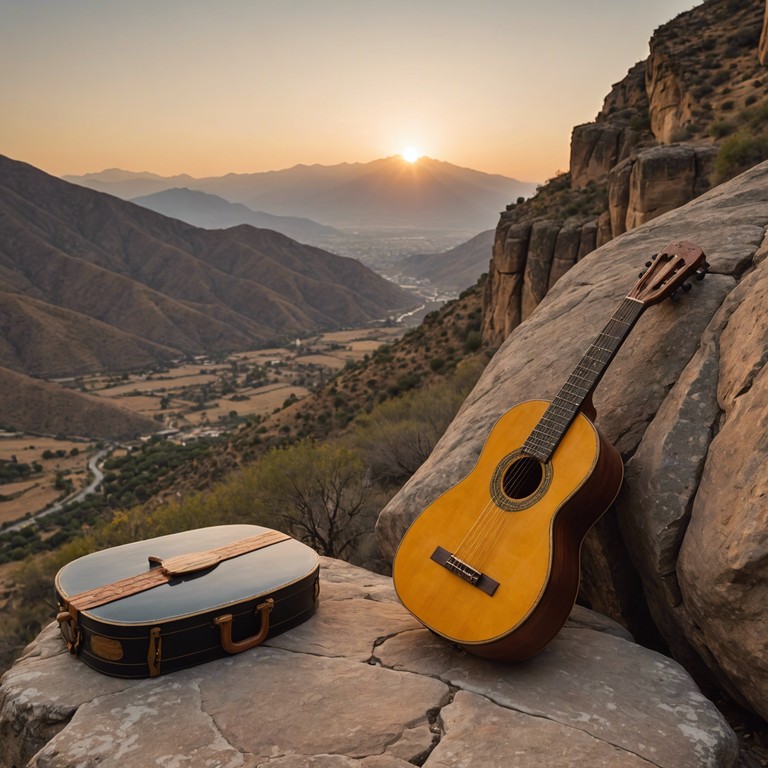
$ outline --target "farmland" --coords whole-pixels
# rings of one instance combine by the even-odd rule
[[[346,366],[372,354],[380,345],[393,341],[403,333],[403,328],[378,327],[335,332],[295,341],[291,345],[235,353],[215,359],[201,356],[166,368],[127,373],[86,376],[60,383],[111,401],[121,407],[140,413],[155,420],[171,441],[184,442],[197,438],[212,437],[235,430],[242,424],[260,420],[286,405],[306,397]],[[0,431],[0,466],[6,470],[0,485],[0,527],[33,515],[60,500],[69,498],[87,485],[89,479],[88,460],[101,445],[85,436],[48,436],[24,434]]]

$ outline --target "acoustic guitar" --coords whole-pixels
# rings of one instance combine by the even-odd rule
[[[673,242],[649,261],[637,281],[552,401],[533,400],[519,403],[499,419],[490,432],[473,471],[438,498],[417,517],[403,537],[394,560],[393,575],[397,595],[408,610],[430,630],[477,655],[507,661],[525,660],[542,650],[562,628],[576,600],[580,575],[579,560],[581,543],[589,529],[616,498],[624,476],[620,455],[595,426],[591,394],[644,309],[690,288],[689,277],[703,278],[708,266],[703,251],[690,242]]]

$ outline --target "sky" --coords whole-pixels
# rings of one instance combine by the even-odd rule
[[[571,128],[594,119],[611,87],[649,53],[648,42],[654,29],[699,3],[695,0],[295,0],[0,0],[0,153],[58,175],[81,174],[111,168],[200,177],[277,170],[298,164],[364,162],[397,154],[409,146],[434,159],[526,181],[541,182],[568,168]]]

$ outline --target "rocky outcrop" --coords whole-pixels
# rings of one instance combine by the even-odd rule
[[[496,232],[492,254],[491,273],[485,287],[482,336],[486,340],[498,344],[523,320],[531,314],[555,282],[577,261],[595,248],[598,234],[597,223],[590,222],[542,220],[534,222],[515,222],[513,213],[504,215]]]
[[[571,184],[574,189],[582,189],[590,183],[603,184],[607,181],[609,173],[613,167],[627,158],[634,149],[651,138],[643,127],[649,106],[645,83],[645,64],[641,62],[630,69],[626,77],[612,87],[595,122],[577,126],[572,130],[569,167],[571,175]]]
[[[674,239],[691,239],[704,249],[712,266],[710,276],[681,301],[650,308],[636,327],[596,391],[597,424],[626,460],[624,489],[614,506],[589,535],[583,553],[583,597],[594,608],[630,625],[637,634],[644,630],[643,619],[623,607],[636,601],[638,577],[656,625],[673,652],[692,670],[717,677],[724,686],[763,717],[768,717],[768,665],[764,648],[768,630],[768,449],[765,404],[768,397],[768,268],[766,232],[768,221],[768,162],[679,208],[620,236],[583,259],[558,280],[534,313],[514,330],[492,360],[458,416],[421,469],[381,513],[377,528],[381,548],[390,556],[413,516],[470,470],[493,423],[514,403],[533,398],[552,398],[633,282],[645,259]]]
[[[484,303],[483,337],[486,344],[493,347],[499,346],[513,328],[532,313],[546,293],[574,263],[595,248],[628,231],[684,204],[706,191],[716,149],[710,146],[676,144],[655,146],[634,153],[613,167],[590,180],[607,178],[608,210],[594,221],[546,218],[518,222],[515,208],[503,214],[497,229]]]
[[[548,228],[596,226],[596,247],[691,200],[711,188],[714,162],[718,147],[712,130],[719,119],[720,127],[738,120],[737,110],[764,99],[763,74],[755,62],[758,55],[765,61],[766,41],[765,22],[758,53],[757,25],[762,17],[762,0],[734,4],[723,0],[713,0],[683,14],[654,32],[648,59],[633,66],[623,80],[613,86],[594,122],[573,128],[569,172],[572,198],[561,195],[545,196],[552,179],[529,205],[513,206],[502,215],[498,228],[501,237],[514,224],[545,222]],[[571,257],[559,255],[559,245],[553,254],[533,250],[519,254],[521,277],[511,278],[492,260],[486,291],[483,343],[496,349],[503,341],[506,333],[531,312],[542,295],[537,285],[527,283],[527,272],[542,282],[541,273],[559,263],[549,282],[553,285],[560,276],[560,265]],[[604,209],[585,211],[578,198],[590,187],[604,189]],[[504,301],[519,290],[525,301],[525,310]],[[493,253],[503,251],[503,242]]]
[[[251,651],[164,677],[146,680],[122,680],[98,674],[67,653],[54,625],[45,630],[4,677],[0,689],[0,766],[39,768],[143,768],[148,765],[199,766],[270,766],[277,768],[406,768],[410,765],[443,768],[466,766],[535,768],[565,764],[625,768],[732,768],[737,758],[736,738],[721,716],[678,664],[633,642],[624,629],[589,611],[577,607],[565,628],[545,652],[525,665],[501,665],[466,655],[423,629],[397,602],[389,579],[338,561],[324,559],[321,569],[321,603],[311,620]]]
[[[626,200],[626,210],[622,219],[622,204],[610,208],[613,236],[620,234],[690,201],[706,190],[716,150],[712,147],[695,146],[688,144],[677,144],[646,149],[618,167],[613,175],[610,196],[622,201]]]
[[[627,127],[608,122],[594,122],[577,126],[572,130],[570,152],[570,169],[572,176],[572,185],[576,190],[585,187],[591,182],[601,184],[606,182],[610,171],[617,163],[629,156],[629,152],[636,143],[637,134]]]
[[[650,48],[650,55],[646,63],[646,91],[648,95],[650,127],[655,138],[662,144],[668,144],[680,140],[680,136],[691,121],[695,101],[685,83],[679,61],[676,57],[668,55],[664,43],[652,38]]]

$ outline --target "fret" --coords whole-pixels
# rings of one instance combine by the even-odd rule
[[[589,382],[591,386],[593,380],[593,376],[588,376],[574,371],[571,375],[569,381],[574,378],[577,378]],[[589,387],[587,387],[585,391],[589,391]],[[573,386],[579,386],[574,383]]]
[[[645,304],[626,297],[612,317],[587,350],[526,440],[522,450],[542,461],[547,461],[557,447],[576,416],[599,382],[608,366],[645,308]]]
[[[582,398],[570,398],[565,395],[562,390],[555,399],[553,403],[559,400],[563,400],[567,403],[578,406],[581,405]]]
[[[588,391],[588,388],[586,389],[580,386],[574,382],[570,379],[563,385],[563,389],[569,391],[569,393],[574,394],[581,396],[585,395]],[[575,392],[570,391],[575,389]]]

